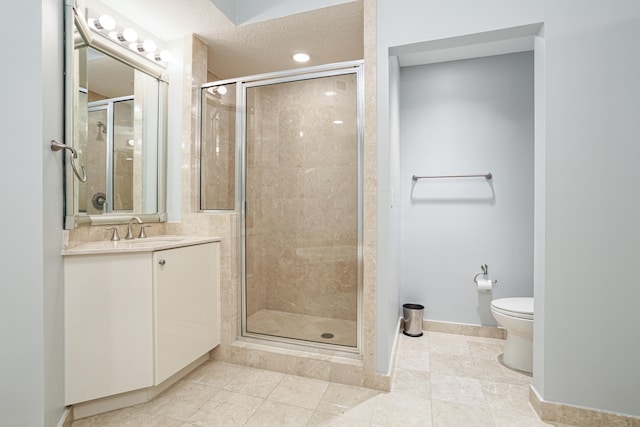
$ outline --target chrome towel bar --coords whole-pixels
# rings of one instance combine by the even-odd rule
[[[72,147],[55,140],[52,140],[50,145],[52,151],[69,150],[71,154],[70,157],[71,164],[74,173],[78,179],[82,182],[86,182],[87,178],[86,173],[84,166],[81,166],[82,175],[80,175],[76,166],[75,161],[78,157],[77,151]]]
[[[479,177],[483,177],[488,180],[492,179],[492,175],[491,173],[485,173],[487,174],[482,174],[460,175],[452,175],[430,176],[421,176],[413,175],[412,178],[413,181],[417,181],[421,179],[429,179],[452,178],[466,178]]]

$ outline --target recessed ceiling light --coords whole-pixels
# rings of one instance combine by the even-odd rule
[[[307,62],[310,60],[310,55],[306,53],[304,53],[300,52],[302,53],[297,53],[292,56],[292,57],[294,60],[294,61],[302,63]]]

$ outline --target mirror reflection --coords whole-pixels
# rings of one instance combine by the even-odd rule
[[[80,153],[80,163],[87,166],[87,182],[78,184],[77,212],[93,215],[108,213],[153,213],[157,211],[156,189],[157,171],[157,143],[158,81],[128,65],[88,47],[77,49],[78,65],[78,90],[76,114],[77,146]]]

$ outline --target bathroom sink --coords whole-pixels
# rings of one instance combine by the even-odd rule
[[[120,241],[121,246],[123,244],[129,247],[152,247],[176,243],[185,240],[185,238],[181,236],[152,236],[154,237],[140,238],[132,240],[124,240]]]
[[[131,244],[157,243],[170,243],[185,240],[185,237],[181,236],[150,236],[152,237],[141,238],[133,239],[135,240],[126,241],[124,242]]]
[[[221,240],[217,237],[188,236],[170,235],[159,235],[145,238],[139,238],[128,240],[111,241],[107,240],[87,242],[77,246],[69,248],[63,249],[63,255],[81,255],[105,253],[148,252],[212,242]]]

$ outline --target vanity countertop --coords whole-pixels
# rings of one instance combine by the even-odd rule
[[[131,240],[127,240],[123,239],[118,241],[95,241],[84,243],[74,247],[63,249],[62,255],[67,256],[116,253],[139,252],[150,252],[160,250],[169,249],[200,244],[220,241],[220,237],[185,236],[171,235],[162,235],[158,236],[152,236],[145,238],[138,238]]]

